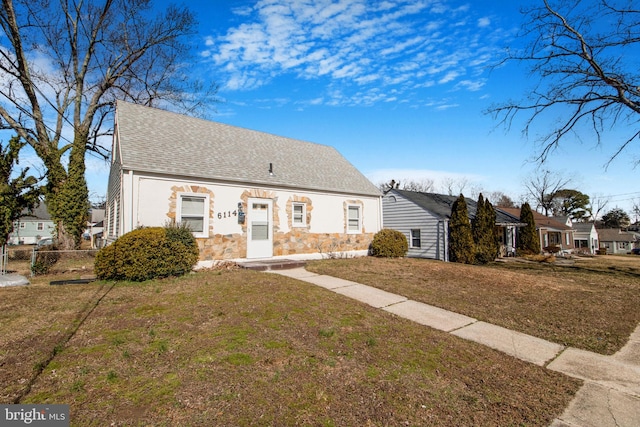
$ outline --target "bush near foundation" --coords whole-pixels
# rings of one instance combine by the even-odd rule
[[[198,260],[199,252],[195,239],[186,227],[174,226],[167,227],[153,227],[134,230],[118,238],[115,242],[99,251],[96,256],[95,265],[95,272],[98,279],[105,280],[118,280],[141,281],[164,277],[182,275],[191,271]]]
[[[406,236],[400,231],[389,229],[384,229],[375,234],[370,249],[370,255],[378,257],[404,257],[408,251],[408,242]]]

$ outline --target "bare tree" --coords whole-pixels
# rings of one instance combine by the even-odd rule
[[[412,180],[398,181],[392,180],[388,183],[384,183],[378,184],[379,189],[383,192],[385,192],[391,189],[398,189],[410,191],[421,192],[429,193],[434,191],[434,181],[431,179],[426,178],[419,180]]]
[[[489,192],[486,199],[490,200],[493,205],[497,207],[512,208],[516,208],[515,202],[508,196],[502,192],[498,191],[493,192]]]
[[[552,209],[554,201],[554,195],[560,190],[565,188],[571,182],[571,178],[566,178],[559,173],[546,170],[541,170],[531,175],[525,180],[524,185],[527,193],[527,197],[536,207],[535,209],[547,216]]]
[[[640,199],[636,199],[633,201],[632,212],[635,218],[634,225],[636,225],[637,226],[640,220]]]
[[[506,61],[513,60],[530,64],[531,74],[540,77],[539,83],[523,101],[510,101],[502,105],[494,106],[489,109],[508,129],[517,113],[524,113],[529,116],[524,125],[523,134],[528,135],[533,123],[546,117],[556,118],[552,127],[540,139],[540,151],[537,158],[541,163],[565,140],[579,136],[581,128],[590,128],[589,137],[595,136],[597,144],[601,144],[601,136],[603,132],[617,126],[629,132],[613,151],[607,165],[632,143],[640,138],[640,131],[637,124],[640,119],[640,69],[635,59],[640,48],[640,9],[634,8],[634,3],[626,0],[599,0],[591,2],[577,2],[566,0],[543,0],[543,4],[524,11],[526,18],[519,38],[530,40],[529,44],[524,50],[509,51]]]
[[[419,180],[406,180],[400,183],[400,188],[410,191],[423,192],[428,193],[434,191],[434,180],[425,178]]]
[[[442,185],[447,193],[448,195],[452,196],[456,195],[463,194],[465,189],[469,185],[469,181],[466,177],[455,178],[451,177],[447,177],[442,179]]]
[[[593,222],[597,221],[601,214],[609,203],[609,198],[597,194],[590,197],[590,201],[586,208],[586,210],[590,216],[590,220]]]
[[[115,99],[123,99],[142,104],[171,105],[187,108],[198,107],[216,92],[215,85],[204,87],[193,79],[186,68],[188,48],[184,43],[187,37],[194,33],[195,21],[190,11],[183,7],[170,6],[162,13],[156,15],[149,0],[103,0],[89,1],[49,0],[1,0],[0,19],[4,40],[0,55],[0,128],[11,129],[32,147],[45,166],[47,175],[46,200],[49,211],[56,224],[58,237],[62,246],[68,248],[78,245],[85,224],[89,205],[87,185],[85,179],[85,158],[88,152],[107,157],[106,149],[100,145],[100,137],[110,134],[108,120],[113,110]]]

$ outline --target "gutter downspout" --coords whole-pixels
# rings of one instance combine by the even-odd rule
[[[133,180],[134,178],[133,171],[129,169],[128,173],[130,181],[129,186],[129,207],[130,205],[129,212],[129,228],[124,232],[131,232],[134,228],[133,224],[134,212],[134,184]]]

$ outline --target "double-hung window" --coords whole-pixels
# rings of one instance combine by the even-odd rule
[[[182,224],[187,225],[196,237],[206,237],[208,233],[208,196],[205,196],[193,194],[182,194],[179,199],[180,203],[179,210],[179,222]]]
[[[420,229],[411,229],[411,247],[414,248],[420,248],[421,246],[421,238]]]
[[[43,231],[44,229],[44,223],[40,222],[38,223],[37,224],[37,230],[39,231]]]
[[[293,215],[292,222],[293,227],[306,227],[306,205],[303,203],[294,203],[292,206]]]
[[[348,223],[347,232],[353,234],[361,232],[361,211],[360,206],[354,205],[348,205],[348,212],[347,221]]]

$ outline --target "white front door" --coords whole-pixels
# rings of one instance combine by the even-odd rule
[[[248,199],[248,211],[247,215],[248,219],[247,254],[247,258],[269,258],[273,256],[272,214],[273,202],[269,199]]]

